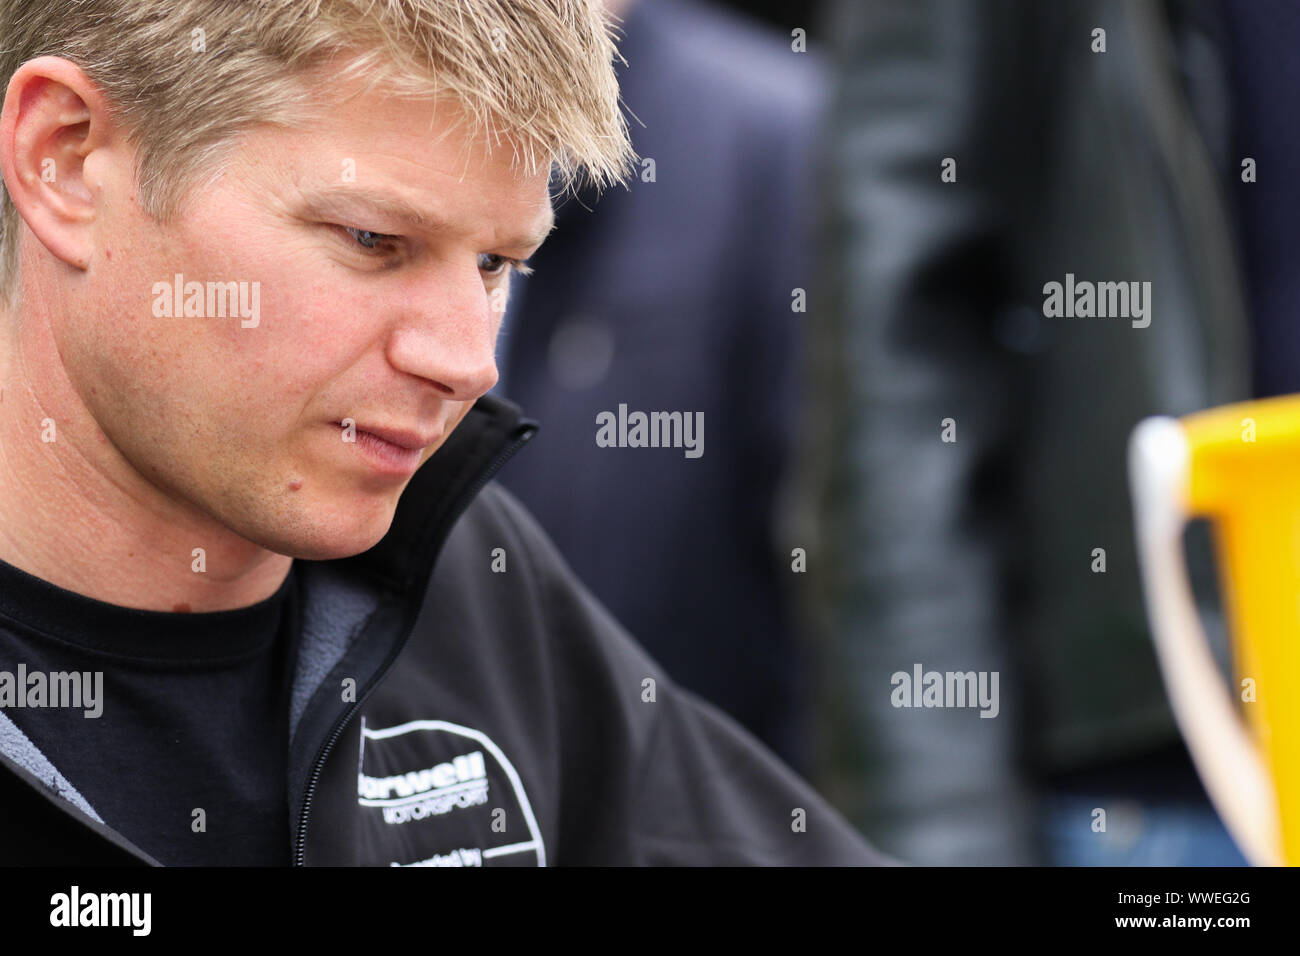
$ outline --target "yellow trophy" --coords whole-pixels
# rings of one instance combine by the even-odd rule
[[[1243,854],[1256,866],[1300,863],[1300,609],[1300,395],[1219,407],[1180,418],[1150,418],[1137,425],[1130,442],[1129,460],[1139,558],[1148,614],[1170,702],[1209,796]],[[1183,529],[1193,517],[1211,522],[1232,655],[1233,683],[1225,686],[1196,610],[1182,549]]]

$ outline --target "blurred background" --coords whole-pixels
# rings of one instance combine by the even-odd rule
[[[1126,479],[1127,437],[1140,418],[1300,390],[1300,326],[1295,322],[1293,101],[1300,5],[1269,0],[1017,0],[828,0],[818,3],[609,0],[625,31],[620,79],[642,168],[628,188],[573,196],[557,209],[559,228],[532,261],[537,274],[515,279],[499,348],[500,391],[543,424],[537,439],[501,478],[537,515],[581,577],[677,680],[730,713],[816,786],[883,851],[915,864],[1239,865],[1244,862],[1207,800],[1168,708],[1143,610]],[[704,413],[704,452],[596,446],[596,415],[620,409]],[[1045,285],[1077,281],[1145,287],[1145,317],[1060,316],[1049,306]],[[920,706],[898,678],[931,672],[996,675],[996,717],[969,706]],[[1193,528],[1186,554],[1222,668],[1228,669],[1209,534]]]

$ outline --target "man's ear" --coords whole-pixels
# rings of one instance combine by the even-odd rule
[[[92,154],[109,144],[114,122],[102,93],[78,66],[60,57],[44,56],[23,63],[10,80],[0,117],[0,171],[11,199],[26,224],[51,254],[76,268],[88,268],[95,242],[91,226],[97,213],[99,182],[87,172],[99,165],[91,161]]]

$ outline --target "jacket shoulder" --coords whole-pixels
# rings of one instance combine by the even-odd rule
[[[492,695],[481,704],[503,714],[542,776],[551,778],[542,800],[560,838],[551,842],[554,862],[564,864],[855,864],[884,862],[820,796],[728,715],[676,684],[576,577],[537,521],[513,495],[495,483],[487,485],[456,527],[431,582],[431,606],[438,611],[434,619],[444,632],[461,629],[452,652],[465,662],[454,668],[468,694]]]

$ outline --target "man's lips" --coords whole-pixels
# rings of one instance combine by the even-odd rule
[[[420,451],[440,440],[442,434],[429,432],[425,433],[416,430],[369,425],[356,424],[355,428],[358,433],[365,433],[391,444],[410,451]],[[343,427],[341,422],[335,422],[339,427]]]
[[[355,432],[351,439],[354,443],[348,446],[356,450],[360,460],[372,474],[396,480],[407,480],[428,457],[426,452],[443,438],[442,432],[423,432],[413,429],[368,424],[353,424]],[[345,440],[350,436],[340,420],[334,423],[340,429]]]

